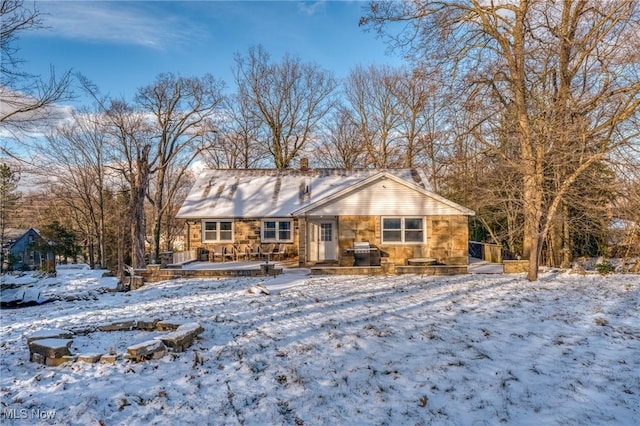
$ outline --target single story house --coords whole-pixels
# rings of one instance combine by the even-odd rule
[[[288,254],[297,257],[300,266],[313,266],[319,264],[350,266],[354,265],[354,244],[360,242],[367,242],[380,251],[386,262],[404,266],[409,258],[432,258],[445,265],[466,265],[468,261],[468,219],[474,212],[433,192],[423,171],[419,169],[304,169],[212,169],[202,171],[176,216],[186,220],[186,249],[214,250],[215,245],[273,244],[285,247]]]
[[[13,270],[36,269],[43,266],[48,262],[55,262],[55,255],[52,243],[44,238],[37,229],[33,228],[26,229],[8,228],[5,232],[2,247],[3,270],[13,269]]]

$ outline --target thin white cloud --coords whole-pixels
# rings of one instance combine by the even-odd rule
[[[311,16],[315,15],[318,12],[324,10],[325,6],[325,0],[315,1],[311,2],[305,1],[298,3],[298,8],[300,12],[306,15]]]
[[[71,113],[71,107],[62,105],[54,104],[38,108],[34,110],[29,110],[32,106],[38,103],[38,100],[22,92],[13,90],[8,87],[0,85],[0,116],[3,120],[0,130],[0,139],[20,139],[27,136],[42,136],[51,128],[70,117]]]
[[[168,13],[162,7],[164,2],[131,2],[57,1],[40,3],[38,7],[42,14],[43,20],[47,30],[38,33],[50,36],[104,43],[108,43],[143,46],[158,49],[162,49],[168,46],[187,43],[200,29],[192,22],[187,22],[184,17],[179,17]]]

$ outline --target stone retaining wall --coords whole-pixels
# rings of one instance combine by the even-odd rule
[[[505,274],[518,273],[527,273],[529,266],[529,260],[503,260],[503,268]]]
[[[319,267],[314,267],[310,268],[311,274],[314,275],[366,275],[373,276],[384,275],[386,274],[382,267],[376,266],[362,266],[344,267],[334,266],[336,267],[328,266],[323,266]]]
[[[263,277],[269,275],[278,275],[282,273],[282,268],[276,268],[272,266],[268,268],[264,268],[262,263],[259,268],[255,269],[165,269],[161,269],[159,265],[148,265],[146,270],[136,270],[136,275],[140,276],[143,283],[151,283],[168,280],[183,278],[199,278],[222,277]]]
[[[397,274],[406,274],[429,275],[435,275],[442,276],[466,274],[468,273],[468,269],[467,265],[433,265],[429,266],[396,266],[396,270]]]
[[[311,275],[364,275],[377,276],[399,274],[438,275],[452,275],[467,274],[468,270],[467,265],[442,265],[420,266],[401,266],[390,263],[377,267],[373,266],[343,267],[338,267],[324,266],[311,268]]]

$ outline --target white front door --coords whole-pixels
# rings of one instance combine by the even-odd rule
[[[337,236],[336,234],[337,228],[335,220],[315,220],[309,222],[309,235],[310,261],[319,262],[337,259]]]

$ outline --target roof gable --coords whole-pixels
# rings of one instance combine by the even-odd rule
[[[33,237],[33,240],[40,240],[43,238],[38,230],[34,228],[30,228],[26,230],[15,230],[15,233],[19,235],[13,238],[5,238],[5,245],[7,245],[12,249],[15,247],[25,247],[31,243],[31,237]]]
[[[407,181],[387,172],[381,172],[354,185],[344,189],[299,209],[292,215],[318,214],[325,215],[343,214],[350,215],[358,214],[387,215],[402,215],[447,214],[476,215],[474,212],[412,182]]]

